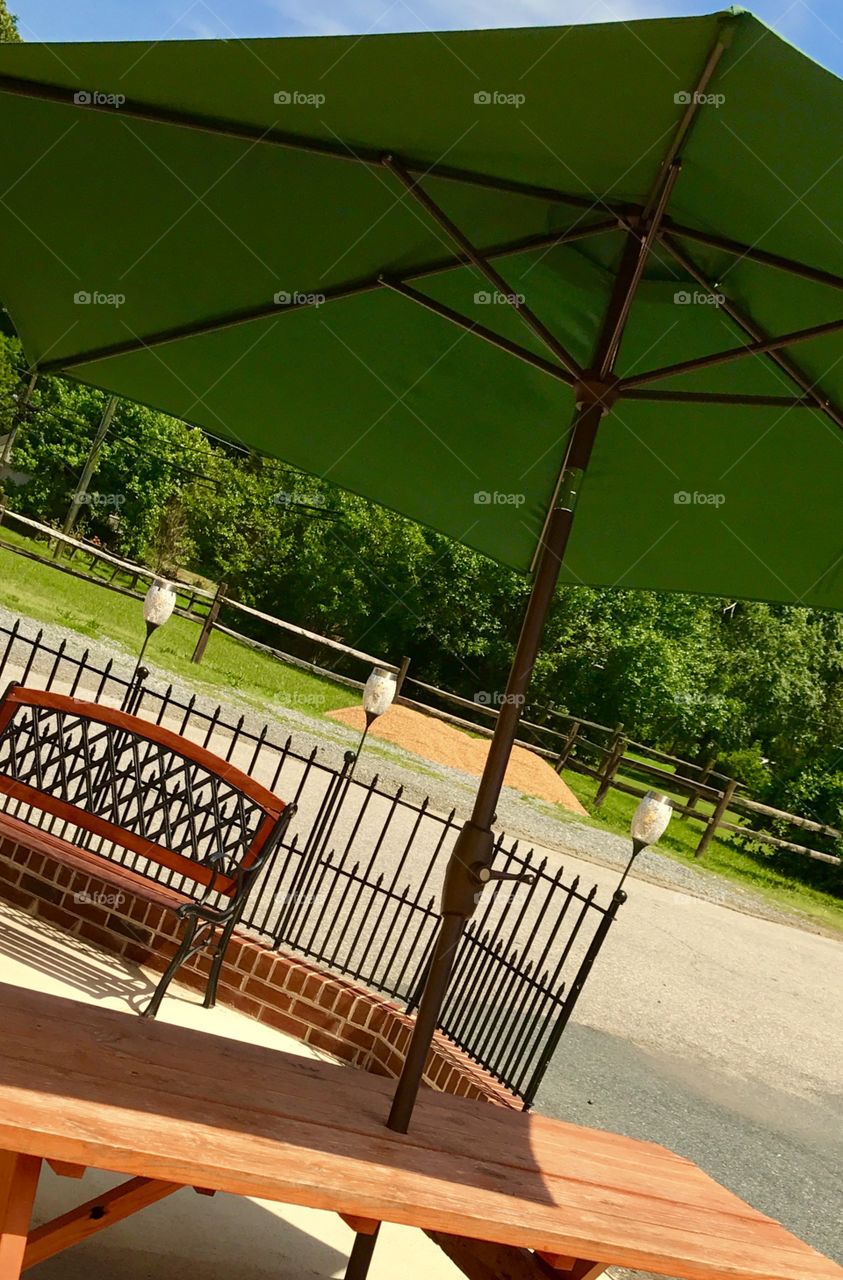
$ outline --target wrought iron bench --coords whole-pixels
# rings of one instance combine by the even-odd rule
[[[295,810],[234,765],[164,727],[110,707],[12,683],[0,701],[0,795],[15,803],[0,810],[0,834],[126,891],[173,910],[185,923],[179,945],[142,1016],[155,1017],[167,988],[180,966],[196,952],[209,947],[213,954],[204,1000],[205,1007],[213,1007],[224,954],[256,878],[279,844]]]

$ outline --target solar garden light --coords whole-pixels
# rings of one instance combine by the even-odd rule
[[[397,690],[397,676],[395,672],[376,666],[371,672],[364,686],[363,693],[363,707],[365,715],[365,725],[358,746],[351,762],[353,772],[372,723],[387,711],[394,701]]]
[[[659,840],[668,827],[672,813],[671,803],[667,796],[655,791],[648,791],[640,801],[632,817],[630,826],[633,848],[631,856],[618,885],[618,891],[622,887],[635,859],[644,848],[654,844]]]
[[[372,723],[389,709],[395,698],[398,686],[397,672],[376,666],[371,672],[363,688],[363,707],[365,715],[365,725],[356,749],[345,751],[343,768],[330,785],[324,804],[324,811],[315,826],[308,849],[316,849],[320,842],[323,853],[334,827],[342,804],[354,774],[356,765]]]
[[[176,594],[171,582],[155,579],[150,586],[143,601],[143,614],[146,627],[146,634],[138,658],[134,675],[138,673],[146,648],[153,633],[171,618],[176,604]]]

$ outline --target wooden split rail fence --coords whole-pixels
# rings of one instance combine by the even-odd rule
[[[763,818],[843,842],[843,832],[804,816],[792,814],[749,798],[742,783],[716,770],[714,758],[703,764],[691,762],[628,739],[621,724],[612,728],[552,710],[551,715],[561,723],[567,722],[564,744],[555,761],[558,773],[566,768],[593,778],[599,785],[593,801],[599,807],[612,789],[640,798],[650,789],[659,789],[669,794],[675,813],[703,825],[695,856],[702,858],[717,832],[736,835],[836,866],[843,865],[842,857],[807,846],[747,823]],[[711,809],[699,808],[706,801]]]

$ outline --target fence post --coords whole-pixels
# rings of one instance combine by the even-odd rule
[[[408,656],[403,656],[401,662],[399,670],[397,674],[395,696],[396,700],[401,694],[402,688],[411,660]]]
[[[574,743],[582,726],[582,721],[574,719],[565,738],[564,744],[555,764],[556,771],[561,774],[569,759],[573,748]]]
[[[704,830],[698,846],[695,852],[695,857],[700,858],[704,855],[711,841],[731,802],[738,783],[733,779],[727,782],[725,787]]]
[[[202,626],[191,660],[195,664],[199,664],[203,657],[211,633],[217,620],[227,587],[227,583],[220,583]]]
[[[626,891],[620,888],[615,890],[612,899],[597,927],[550,1036],[543,1049],[539,1060],[522,1095],[524,1112],[530,1108],[549,1064],[557,1048],[587,978],[619,909],[627,900]]]
[[[599,786],[593,802],[596,807],[600,806],[605,800],[625,751],[627,741],[623,734],[623,725],[619,724],[616,728],[608,749],[607,755]]]
[[[700,789],[693,787],[688,788],[687,811],[680,815],[681,820],[685,820],[695,812],[697,804],[700,798]],[[701,786],[707,783],[716,762],[716,757],[710,757],[700,771],[696,782]]]

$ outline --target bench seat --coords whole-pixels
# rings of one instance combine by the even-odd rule
[[[63,864],[172,911],[185,923],[180,943],[142,1016],[154,1017],[177,969],[194,953],[209,948],[212,956],[204,1004],[213,1007],[223,957],[256,878],[278,848],[295,810],[246,773],[191,740],[119,709],[13,683],[0,700],[0,797],[21,807],[14,813],[0,809],[0,836],[35,850]],[[87,847],[95,840],[116,852],[113,858]],[[74,831],[72,840],[48,830],[57,823]]]

